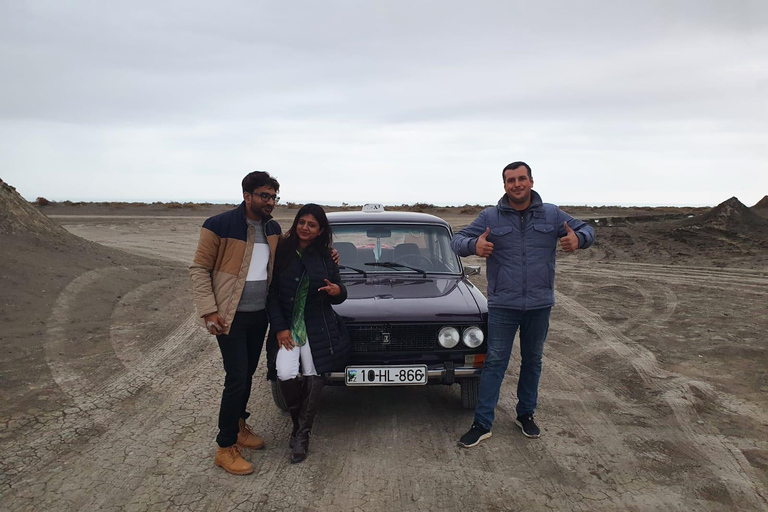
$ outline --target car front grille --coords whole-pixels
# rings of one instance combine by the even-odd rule
[[[348,328],[354,351],[359,353],[372,352],[407,352],[432,351],[438,348],[437,337],[439,326],[425,325],[405,325],[383,324],[375,324],[371,325],[350,325]]]

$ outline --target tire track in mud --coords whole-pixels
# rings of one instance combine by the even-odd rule
[[[658,281],[663,280],[665,284],[695,285],[709,288],[722,289],[729,286],[738,285],[741,290],[753,293],[764,294],[768,286],[768,278],[763,271],[733,268],[713,268],[613,262],[590,266],[583,266],[576,262],[566,261],[562,263],[558,262],[558,269],[573,275],[590,276],[603,278],[607,276],[613,276],[621,278],[634,278]]]
[[[768,509],[768,498],[765,491],[759,487],[759,481],[749,463],[740,451],[729,442],[727,438],[701,420],[688,397],[692,395],[692,387],[700,388],[699,384],[680,375],[664,370],[659,367],[653,354],[628,338],[619,331],[608,325],[597,315],[566,295],[556,293],[558,304],[589,327],[607,347],[614,351],[621,360],[631,365],[648,388],[657,391],[664,401],[672,410],[686,440],[694,446],[697,453],[709,462],[710,469],[726,487],[736,508]],[[756,420],[766,422],[768,415],[762,413]]]
[[[620,328],[610,327],[600,316],[590,312],[600,322],[644,352],[655,362],[655,356],[649,351],[622,333],[626,328],[641,324],[646,328],[650,326],[658,327],[663,325],[670,320],[679,306],[680,302],[676,293],[668,287],[666,279],[663,283],[652,280],[651,276],[633,283],[636,288],[643,288],[648,285],[653,285],[656,289],[650,293],[655,296],[663,295],[660,305],[640,311],[621,324]],[[749,417],[755,421],[764,423],[768,422],[768,416],[762,409],[747,401],[719,392],[710,384],[700,381],[689,381],[704,395],[710,399],[717,400],[720,406],[732,413]],[[576,337],[564,331],[560,334],[571,339],[581,347],[579,358],[593,357],[612,348],[604,343],[600,337],[596,343]],[[579,372],[591,371],[594,379],[602,381],[601,375],[588,367],[578,364]],[[567,297],[572,301],[571,295],[557,291],[558,303],[561,297]],[[631,398],[632,395],[614,388],[618,395]],[[562,360],[563,364],[569,365],[570,357]],[[574,287],[573,294],[578,296],[579,287]],[[610,391],[612,384],[607,383],[605,389]],[[645,297],[649,292],[640,292]],[[610,276],[614,278],[619,276]],[[604,286],[613,286],[609,284]]]
[[[54,351],[49,354],[56,381],[77,405],[59,421],[40,423],[32,428],[31,442],[8,452],[3,464],[16,469],[7,481],[4,503],[12,510],[24,510],[44,497],[50,502],[41,506],[46,509],[101,509],[107,506],[122,508],[134,500],[156,503],[164,508],[184,502],[197,502],[203,510],[219,507],[231,496],[223,491],[208,492],[205,496],[195,494],[195,481],[209,483],[212,479],[229,486],[225,473],[212,470],[213,440],[220,387],[219,376],[223,374],[216,344],[212,337],[195,325],[190,316],[144,355],[130,349],[121,356],[127,367],[104,383],[89,382],[87,376],[68,367],[67,360]],[[55,309],[49,335],[55,337],[65,335],[69,312],[81,291],[101,279],[109,279],[110,271],[86,273],[63,293]],[[251,458],[264,486],[275,478],[271,463],[262,467],[265,461],[275,462],[275,450],[268,458],[263,451]],[[247,480],[238,480],[235,495],[248,500],[265,490]],[[256,399],[262,409],[271,404],[270,395],[263,390]],[[153,286],[145,285],[132,290],[130,297],[152,292]],[[270,423],[270,414],[256,420]],[[235,501],[224,508],[234,508],[240,503]],[[271,421],[283,428],[285,421]],[[264,378],[262,369],[254,379]],[[272,415],[281,415],[273,407]],[[46,492],[37,492],[42,484]]]
[[[555,354],[546,357],[545,364],[559,382],[559,389],[554,399],[567,401],[578,409],[568,408],[569,426],[578,429],[578,437],[591,440],[590,445],[600,447],[590,451],[586,456],[607,468],[611,468],[613,474],[607,480],[615,484],[618,492],[622,493],[631,489],[621,489],[625,484],[635,479],[635,469],[637,460],[632,451],[624,444],[622,435],[609,416],[596,408],[595,404],[608,400],[622,409],[627,409],[626,401],[629,396],[617,397],[616,389],[605,386],[591,375],[585,374],[579,364],[570,361],[566,362],[567,358]],[[589,380],[589,385],[585,385],[585,380]],[[552,453],[552,458],[557,455]],[[599,426],[599,430],[594,427]]]
[[[550,349],[545,354],[544,365],[547,376],[547,386],[540,391],[546,408],[557,410],[557,414],[547,415],[543,436],[547,441],[531,440],[520,437],[522,445],[538,455],[538,462],[529,455],[521,457],[524,467],[547,465],[546,479],[539,478],[527,486],[538,494],[554,495],[552,508],[563,510],[618,510],[641,507],[675,509],[680,506],[681,495],[674,488],[660,487],[644,475],[638,475],[638,462],[633,450],[625,443],[620,426],[616,425],[600,404],[608,403],[625,412],[637,416],[637,412],[631,404],[631,394],[621,386],[604,384],[600,375],[570,358]],[[512,367],[507,373],[496,412],[495,433],[504,425],[511,425],[515,435],[520,435],[515,419],[515,407],[516,395],[514,391],[518,376],[517,371]],[[517,460],[517,455],[504,460]]]
[[[109,332],[110,345],[116,356],[127,369],[135,368],[137,361],[143,359],[140,340],[148,335],[152,336],[153,332],[144,332],[144,322],[136,318],[134,310],[149,302],[145,299],[180,280],[176,278],[168,278],[157,280],[141,285],[126,293],[116,305],[112,314]],[[148,316],[147,312],[142,312],[143,316]],[[141,318],[146,321],[151,319]],[[137,331],[143,333],[137,335]]]
[[[58,455],[59,447],[65,450],[87,432],[97,430],[108,424],[115,415],[121,403],[129,401],[146,389],[161,388],[168,384],[167,375],[173,367],[187,362],[190,353],[197,353],[210,346],[207,334],[197,328],[191,317],[184,320],[169,334],[144,355],[132,358],[132,367],[114,373],[107,382],[95,382],[72,365],[67,353],[67,342],[73,310],[84,293],[97,282],[110,279],[124,268],[111,267],[87,272],[71,282],[59,295],[48,321],[47,340],[44,346],[45,356],[55,383],[72,401],[74,405],[64,410],[62,415],[45,420],[36,420],[31,428],[36,434],[28,436],[31,441],[13,450],[4,450],[9,454],[3,461],[8,477],[8,484],[12,485],[32,469],[43,467]],[[134,269],[153,267],[134,267]]]
[[[530,502],[557,510],[616,510],[622,502],[618,497],[608,497],[605,484],[601,485],[588,471],[584,471],[585,467],[611,466],[605,454],[594,451],[581,451],[576,457],[574,442],[557,443],[556,437],[548,435],[544,429],[547,442],[525,438],[516,422],[516,393],[517,373],[510,375],[509,369],[502,384],[502,393],[497,404],[493,432],[495,437],[507,438],[508,443],[499,447],[486,444],[493,451],[486,456],[486,463],[495,475],[509,475],[509,461],[515,461],[515,467],[526,468],[526,473],[519,477],[523,480],[521,487],[532,494]],[[508,490],[505,503],[521,490],[513,488]],[[551,427],[557,423],[557,418],[546,426]]]
[[[628,304],[625,298],[619,305],[633,310],[632,316],[622,321],[617,325],[617,329],[626,332],[640,325],[661,325],[670,319],[675,312],[679,304],[677,294],[668,287],[649,280],[629,280],[625,283],[612,278],[616,276],[610,276],[601,280],[601,284],[591,285],[587,293],[591,296],[617,295],[616,290],[621,289],[625,291],[625,296],[636,292],[642,299],[642,304]],[[572,297],[577,300],[585,293],[583,287],[577,285],[577,280],[571,279],[570,283],[573,287],[568,291],[560,291],[565,295]],[[663,311],[659,312],[657,305],[660,294],[663,298]],[[576,273],[569,273],[569,277]]]
[[[82,295],[98,281],[109,281],[113,274],[123,269],[106,268],[90,271],[73,280],[61,293],[54,306],[48,322],[48,340],[45,344],[46,361],[58,386],[79,406],[107,406],[111,403],[121,400],[151,380],[151,376],[159,374],[168,368],[185,353],[181,348],[189,348],[189,341],[194,338],[197,329],[192,316],[184,319],[173,332],[144,355],[134,355],[131,368],[123,367],[122,371],[112,375],[108,383],[93,382],[89,377],[74,369],[67,354],[67,341],[68,327],[73,316],[72,310]],[[133,267],[136,269],[153,267]]]
[[[548,350],[544,363],[549,375],[547,389],[542,393],[551,407],[561,412],[547,419],[549,429],[559,430],[554,440],[548,435],[547,450],[553,459],[566,461],[578,459],[578,463],[572,463],[572,470],[580,474],[584,482],[584,493],[596,499],[601,495],[606,496],[600,501],[609,511],[632,508],[673,510],[683,508],[694,509],[698,506],[691,489],[681,490],[678,485],[657,485],[656,481],[678,464],[670,457],[662,461],[662,466],[647,466],[649,459],[645,451],[637,452],[637,442],[652,445],[668,438],[659,431],[664,421],[657,406],[644,400],[638,400],[626,387],[607,376],[555,350]],[[690,457],[708,466],[709,461],[701,457],[695,449],[690,449]],[[677,446],[681,441],[673,432],[673,443]],[[560,440],[563,438],[574,438],[575,442]],[[617,417],[622,423],[616,424]],[[643,453],[642,460],[637,457]]]

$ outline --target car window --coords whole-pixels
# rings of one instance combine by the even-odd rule
[[[333,233],[333,244],[339,253],[341,265],[371,272],[404,273],[414,271],[406,267],[437,273],[460,273],[459,259],[450,249],[450,232],[444,225],[361,224],[332,225]],[[354,272],[348,268],[341,271]]]

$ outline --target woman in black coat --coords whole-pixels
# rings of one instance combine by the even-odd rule
[[[299,210],[289,231],[279,243],[275,258],[275,268],[269,291],[267,305],[271,330],[276,331],[279,348],[276,362],[279,384],[286,400],[293,423],[290,445],[292,452],[291,463],[302,462],[307,457],[309,436],[318,406],[323,383],[323,373],[341,368],[352,349],[344,326],[330,305],[343,303],[347,296],[347,290],[341,282],[339,271],[331,256],[331,229],[324,211],[319,205],[309,203]],[[301,367],[303,382],[297,378]]]

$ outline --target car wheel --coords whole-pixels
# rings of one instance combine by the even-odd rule
[[[478,400],[479,384],[479,378],[471,378],[467,379],[462,379],[459,381],[461,392],[462,407],[466,409],[475,409]]]
[[[280,409],[284,411],[288,411],[288,406],[284,396],[280,387],[277,380],[273,380],[275,381],[271,381],[272,390],[272,394],[275,405]]]

